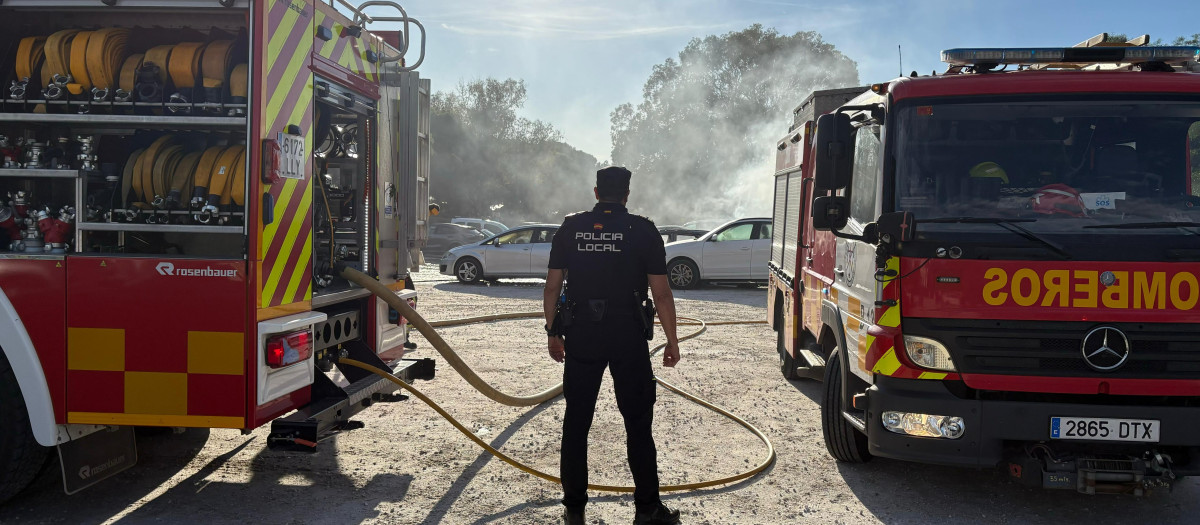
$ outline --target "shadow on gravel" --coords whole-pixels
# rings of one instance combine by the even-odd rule
[[[660,495],[663,502],[672,507],[676,506],[673,502],[691,498],[701,498],[724,493],[733,492],[747,488],[770,476],[777,465],[777,461],[768,468],[756,475],[733,484],[683,492],[664,493]],[[484,516],[474,521],[471,525],[482,525],[498,521],[511,516],[523,514],[527,509],[542,509],[556,507],[562,510],[560,499],[541,498],[511,507],[499,512]],[[589,495],[589,507],[594,509],[596,504],[613,503],[623,503],[628,510],[630,520],[632,520],[634,509],[633,498],[632,494],[616,494],[606,493],[597,496],[593,490]],[[685,524],[690,520],[687,514],[682,514],[682,520]]]
[[[823,382],[811,379],[798,379],[794,380],[788,380],[789,384],[812,402],[818,406],[822,403]]]
[[[376,473],[363,483],[345,472],[381,469],[341,465],[335,442],[336,437],[320,444],[316,452],[272,450],[250,437],[229,451],[216,457],[151,501],[143,504],[117,523],[182,522],[178,507],[184,501],[188,507],[204,509],[202,517],[194,517],[196,523],[274,523],[287,516],[294,523],[357,523],[382,517],[376,509],[381,501],[403,501],[413,479],[409,474]],[[252,473],[249,481],[225,481],[224,470]],[[321,506],[297,506],[297,501],[317,499],[327,503]],[[258,451],[251,459],[236,458],[249,447]],[[305,516],[295,516],[298,509],[305,509]]]
[[[544,282],[531,283],[495,283],[465,284],[454,282],[445,282],[432,286],[437,290],[446,292],[475,295],[493,298],[516,299],[541,299],[541,293],[544,287]]]
[[[100,523],[118,514],[152,492],[191,462],[207,442],[210,434],[209,429],[189,429],[180,435],[174,435],[171,429],[148,428],[137,430],[138,463],[130,469],[72,496],[63,493],[61,469],[56,457],[28,489],[0,507],[0,523]]]
[[[459,498],[464,490],[487,464],[494,459],[490,452],[482,451],[474,461],[464,469],[462,473],[451,485],[440,499],[433,506],[431,513],[420,523],[425,524],[437,524],[442,522],[448,511]],[[523,426],[552,405],[563,400],[561,395],[548,401],[535,406],[511,423],[489,443],[493,448],[500,449]],[[548,503],[544,501],[524,504],[519,508],[536,507],[542,507],[552,504],[557,504],[559,500],[552,500]],[[521,458],[513,458],[519,461]]]
[[[890,524],[922,524],[934,522],[958,522],[984,524],[1036,524],[1059,525],[1066,523],[1176,523],[1193,522],[1200,508],[1200,489],[1194,481],[1184,480],[1177,484],[1172,493],[1162,490],[1143,498],[1120,496],[1086,496],[1072,491],[1031,489],[1014,482],[998,469],[971,469],[919,464],[877,458],[865,464],[838,463],[837,467],[856,499],[882,522]],[[840,494],[831,501],[837,503]]]

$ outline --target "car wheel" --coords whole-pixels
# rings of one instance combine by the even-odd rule
[[[470,257],[466,257],[457,262],[455,266],[455,274],[459,282],[470,284],[478,283],[482,277],[482,268],[478,260]]]
[[[669,282],[672,288],[681,289],[689,289],[694,288],[699,285],[700,279],[699,270],[693,261],[685,258],[682,258],[671,261],[667,268]]]
[[[870,460],[872,456],[868,447],[868,437],[843,417],[842,394],[843,375],[841,370],[840,351],[835,348],[830,354],[826,364],[821,415],[823,435],[827,450],[838,461],[850,463],[862,463]]]

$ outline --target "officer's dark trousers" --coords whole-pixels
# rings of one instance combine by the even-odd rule
[[[566,410],[564,419],[560,469],[564,494],[563,504],[571,509],[580,509],[587,503],[588,465],[587,457],[588,439],[604,369],[609,368],[613,380],[616,399],[626,427],[628,460],[635,484],[634,500],[638,510],[650,511],[660,502],[655,445],[652,434],[653,407],[656,397],[656,388],[649,358],[647,341],[643,338],[638,320],[630,316],[611,316],[612,318],[597,324],[577,319],[567,333],[565,370],[563,379]]]

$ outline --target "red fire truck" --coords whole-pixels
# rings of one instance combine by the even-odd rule
[[[414,70],[424,58],[424,28],[393,2],[369,1],[359,6],[315,0],[9,0],[0,5],[0,74],[6,87],[0,95],[0,228],[7,236],[0,253],[0,502],[23,488],[57,448],[69,494],[130,466],[136,459],[133,426],[253,429],[271,422],[270,445],[314,447],[320,434],[341,426],[371,401],[398,400],[393,383],[353,368],[330,378],[340,355],[389,367],[406,380],[433,378],[433,361],[403,359],[407,326],[384,302],[338,276],[342,264],[376,276],[395,293],[415,301],[409,273],[420,265],[429,209],[429,83]],[[380,22],[390,22],[391,31],[369,31]]]
[[[1200,47],[1147,47],[1148,37],[1112,46],[1103,35],[1068,48],[954,49],[941,53],[949,68],[944,75],[904,78],[860,89],[816,92],[798,108],[792,131],[778,145],[769,319],[777,332],[782,372],[790,378],[805,375],[824,380],[822,423],[828,452],[840,461],[863,462],[874,456],[948,465],[1000,467],[1029,485],[1081,491],[1136,493],[1200,471],[1200,329],[1200,162],[1200,77],[1195,73]]]

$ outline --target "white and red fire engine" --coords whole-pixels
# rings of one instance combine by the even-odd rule
[[[1080,491],[1137,493],[1200,472],[1200,309],[1200,131],[1200,47],[1147,47],[1148,36],[1112,46],[1101,36],[1068,48],[952,49],[941,54],[950,67],[944,75],[904,78],[864,88],[816,92],[798,108],[792,130],[778,145],[769,319],[776,331],[782,372],[791,379],[803,375],[824,380],[822,419],[827,450],[840,461],[859,462],[878,456],[928,463],[1002,468],[1031,485]]]

